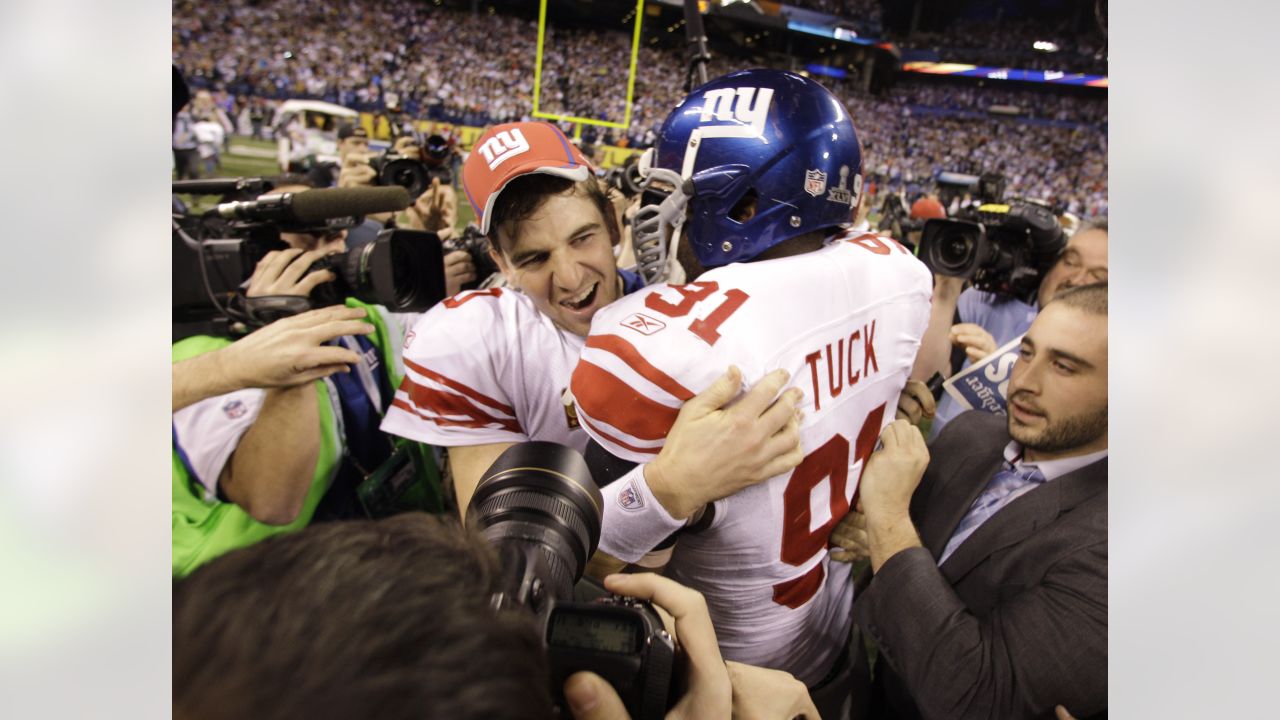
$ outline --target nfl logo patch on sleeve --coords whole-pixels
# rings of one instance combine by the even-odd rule
[[[623,510],[632,511],[638,510],[644,507],[644,501],[635,484],[635,480],[631,480],[620,492],[617,499],[619,505]]]
[[[226,403],[222,409],[225,415],[230,419],[237,419],[245,415],[248,409],[243,402],[237,399],[233,399]]]

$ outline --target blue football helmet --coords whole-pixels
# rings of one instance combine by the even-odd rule
[[[640,163],[647,187],[658,182],[674,192],[659,204],[651,204],[639,211],[634,226],[638,256],[648,279],[658,274],[656,264],[668,262],[670,249],[652,234],[672,227],[672,248],[682,224],[696,258],[708,269],[752,259],[774,245],[812,231],[851,223],[862,187],[862,149],[847,110],[833,94],[818,83],[791,72],[767,69],[734,72],[706,83],[687,96],[665,120],[654,149]],[[741,211],[752,196],[755,200],[754,216]]]

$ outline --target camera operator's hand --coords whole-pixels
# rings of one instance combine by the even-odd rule
[[[729,408],[723,408],[739,394],[741,371],[731,366],[728,371],[705,390],[687,401],[681,409],[658,456],[644,467],[644,477],[651,491],[673,518],[686,519],[706,504],[794,468],[803,458],[800,442],[798,405],[803,398],[803,391],[794,387],[778,395],[790,377],[786,370],[778,369],[768,374]]]
[[[373,333],[376,327],[361,320],[367,316],[364,309],[333,306],[303,313],[276,321],[221,349],[176,363],[173,369],[173,412],[206,398],[252,387],[264,388],[297,386],[339,372],[349,372],[349,365],[359,361],[359,356],[347,348],[321,344],[341,336]]]
[[[450,297],[458,293],[464,284],[476,280],[476,271],[470,255],[466,250],[455,250],[445,255],[443,259],[446,290],[446,296]]]
[[[792,720],[799,717],[808,720],[819,720],[819,713],[805,685],[788,672],[728,661],[726,665],[733,686],[732,717],[736,720]]]
[[[705,600],[701,594],[674,581],[651,573],[609,575],[605,580],[605,587],[612,592],[648,600],[671,615],[675,622],[675,640],[688,661],[687,692],[666,716],[667,720],[674,720],[730,717],[733,707],[734,691],[729,672],[721,657]],[[565,681],[564,692],[575,720],[629,720],[629,716],[617,692],[600,676],[589,672],[578,672]]]
[[[963,347],[970,361],[977,362],[993,353],[997,347],[994,337],[987,331],[979,325],[971,323],[961,323],[950,327],[950,341],[952,345]]]
[[[456,224],[457,208],[456,194],[452,186],[442,184],[438,178],[433,178],[430,187],[410,206],[408,214],[410,227],[414,229],[436,232],[442,240],[452,236]]]
[[[377,174],[369,161],[372,155],[358,152],[350,152],[341,161],[341,166],[336,187],[343,188],[362,187],[372,185]]]
[[[948,376],[952,374],[950,363],[951,347],[949,332],[955,317],[959,298],[964,289],[965,282],[964,278],[958,278],[937,274],[934,279],[934,287],[928,324],[910,375],[912,379],[926,381],[936,373]]]
[[[926,383],[916,380],[909,380],[900,395],[896,413],[896,419],[905,419],[913,425],[918,425],[923,418],[933,418],[936,413],[936,402]]]
[[[315,249],[305,252],[296,248],[269,252],[256,266],[245,294],[249,297],[276,296],[309,296],[312,290],[321,283],[336,280],[336,276],[330,269],[307,272],[311,265],[327,255],[337,252],[336,248],[323,244]]]
[[[414,137],[406,135],[396,139],[393,146],[393,152],[415,160],[422,161],[424,160],[421,147],[417,145]]]

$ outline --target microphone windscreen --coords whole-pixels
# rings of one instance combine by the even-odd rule
[[[292,198],[291,213],[300,222],[309,223],[347,216],[399,211],[408,207],[410,200],[407,190],[400,186],[368,187],[319,189],[296,193]]]

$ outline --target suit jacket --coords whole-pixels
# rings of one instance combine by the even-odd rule
[[[887,716],[913,718],[1002,718],[1053,717],[1054,704],[1062,704],[1078,718],[1105,711],[1107,694],[1107,462],[1106,458],[1048,482],[1020,496],[989,518],[939,568],[937,560],[957,525],[1003,461],[1003,450],[1010,440],[1003,417],[971,411],[952,420],[931,446],[931,461],[911,504],[911,514],[925,547],[906,550],[890,558],[855,596],[854,620],[879,646],[877,680],[890,707]]]

